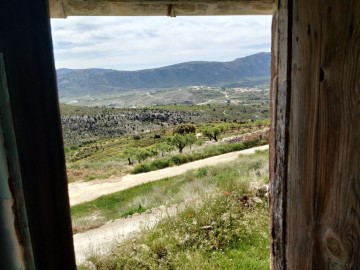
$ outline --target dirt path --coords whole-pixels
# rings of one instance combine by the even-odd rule
[[[124,219],[119,219],[108,223],[98,228],[74,235],[74,246],[76,258],[76,263],[79,264],[83,263],[88,256],[93,252],[100,255],[109,253],[112,247],[133,233],[144,228],[152,229],[157,223],[159,221],[165,217],[169,217],[174,216],[185,208],[185,204],[168,207],[162,206],[156,209],[154,209],[149,213],[134,215],[130,218]]]
[[[184,173],[189,170],[193,169],[197,169],[202,167],[215,165],[235,160],[239,154],[251,154],[258,150],[264,150],[268,149],[268,145],[265,145],[240,151],[233,152],[196,161],[177,166],[150,172],[132,175],[127,175],[120,178],[117,178],[102,180],[87,182],[70,183],[68,187],[69,189],[70,205],[72,206],[84,202],[93,200],[101,196],[127,189],[141,184],[179,175]]]

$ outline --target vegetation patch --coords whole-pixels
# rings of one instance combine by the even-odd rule
[[[188,172],[183,175],[148,183],[131,188],[127,190],[100,197],[92,201],[73,206],[71,210],[74,231],[82,231],[93,226],[98,226],[105,223],[110,220],[121,218],[136,213],[142,213],[149,209],[165,205],[177,204],[191,200],[200,200],[215,191],[226,192],[236,192],[245,193],[249,188],[250,182],[266,183],[268,178],[268,155],[266,151],[260,151],[251,155],[242,156],[237,160],[224,165],[218,166],[206,167]]]
[[[89,257],[87,265],[97,269],[207,269],[211,270],[224,269],[269,269],[269,227],[268,208],[266,199],[259,199],[255,202],[250,199],[253,195],[249,189],[236,188],[231,191],[219,191],[209,196],[197,207],[190,206],[175,218],[167,218],[163,220],[154,228],[150,230],[145,230],[133,237],[119,244],[112,250],[112,254],[107,256],[101,256],[94,254]],[[78,268],[87,270],[87,266],[83,265]]]
[[[96,139],[92,141],[83,142],[79,139],[80,144],[65,147],[65,153],[66,157],[68,178],[69,182],[74,181],[83,180],[87,181],[95,179],[104,179],[114,177],[118,177],[130,173],[133,169],[133,164],[142,163],[146,160],[154,162],[156,168],[164,168],[171,165],[167,159],[171,155],[179,151],[179,146],[186,145],[183,149],[184,153],[198,152],[202,149],[208,148],[210,144],[216,144],[209,142],[205,143],[205,137],[201,137],[197,138],[193,132],[194,124],[185,124],[183,125],[178,125],[177,128],[168,128],[156,131],[146,132],[135,135],[127,135],[111,138],[106,138]],[[267,120],[258,120],[253,122],[239,123],[210,123],[197,125],[195,130],[198,130],[197,135],[203,130],[208,128],[215,129],[220,129],[224,131],[221,135],[225,140],[228,137],[235,137],[240,140],[244,134],[252,133],[266,128],[269,124]],[[175,156],[173,159],[174,164],[182,164],[178,162],[179,158]],[[149,170],[148,165],[144,165],[145,169],[144,171]],[[237,143],[240,141],[236,140],[227,143]]]
[[[143,163],[136,165],[132,172],[134,174],[152,171],[186,163],[210,157],[227,153],[235,151],[239,151],[253,147],[268,144],[267,140],[258,140],[249,141],[242,143],[238,143],[224,144],[213,146],[207,147],[203,149],[186,154],[179,154],[166,157]]]
[[[119,108],[91,106],[77,106],[60,104],[61,119],[64,139],[64,143],[67,148],[74,148],[105,139],[111,139],[122,136],[137,136],[144,133],[155,132],[170,128],[174,128],[182,124],[191,123],[197,126],[207,123],[240,124],[245,124],[269,118],[269,105],[265,103],[253,104],[226,105],[220,104],[155,106],[140,108]]]

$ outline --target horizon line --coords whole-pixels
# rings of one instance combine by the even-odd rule
[[[69,68],[65,67],[55,68],[56,71],[61,70],[93,70],[95,69],[102,70],[126,72],[132,72],[149,70],[163,68],[169,67],[181,64],[190,63],[195,63],[199,62],[206,63],[226,63],[236,61],[236,60],[259,54],[266,53],[271,54],[271,51],[267,52],[265,51],[261,51],[256,53],[255,53],[241,57],[235,59],[230,61],[214,61],[200,60],[188,61],[184,62],[180,62],[168,65],[155,67],[151,68],[147,68],[135,70],[125,70],[106,68],[99,68],[95,67],[83,68]]]

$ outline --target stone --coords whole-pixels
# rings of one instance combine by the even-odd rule
[[[261,199],[262,198],[257,197],[253,197],[252,196],[251,201],[256,204],[260,204],[263,203]]]
[[[211,225],[208,226],[204,226],[199,229],[203,230],[212,230],[213,228],[213,226],[209,226]]]

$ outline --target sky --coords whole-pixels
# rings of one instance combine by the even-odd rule
[[[166,17],[69,17],[65,19],[52,19],[51,24],[56,68],[103,68],[121,70],[136,70],[154,68],[189,61],[231,61],[241,57],[260,52],[269,52],[271,44],[271,16],[216,16],[211,17],[178,17],[174,18]]]

